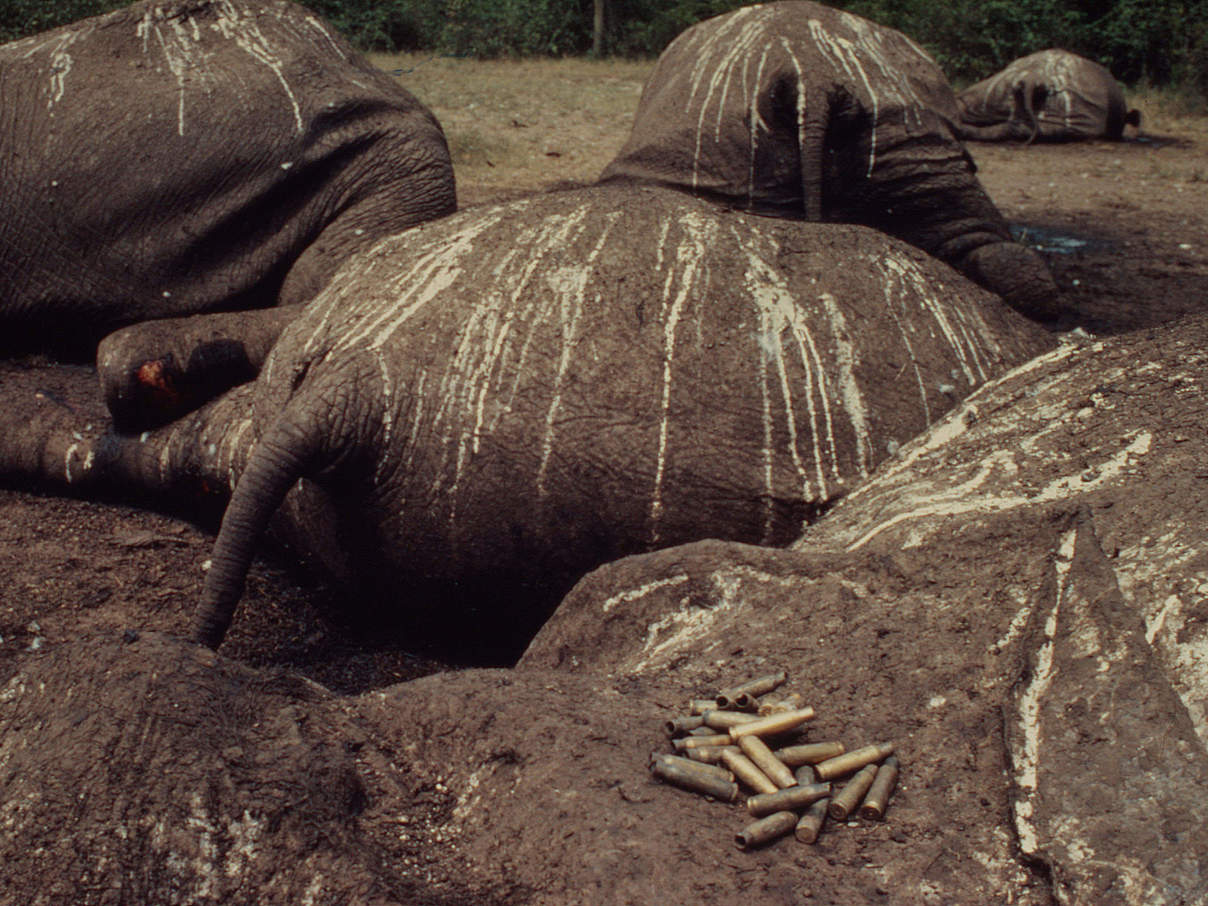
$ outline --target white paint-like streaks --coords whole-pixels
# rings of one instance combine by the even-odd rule
[[[1014,806],[1016,826],[1021,848],[1025,853],[1034,854],[1038,847],[1037,831],[1032,820],[1034,813],[1034,799],[1038,790],[1041,739],[1040,712],[1043,698],[1052,682],[1054,650],[1058,620],[1062,604],[1069,594],[1068,579],[1077,539],[1077,528],[1068,531],[1063,538],[1054,566],[1056,573],[1056,596],[1044,626],[1044,639],[1036,656],[1031,679],[1025,688],[1019,702],[1019,724],[1023,742],[1014,754],[1015,762],[1015,779],[1020,795]]]
[[[686,304],[699,290],[697,283],[702,279],[701,268],[707,252],[716,242],[717,224],[694,213],[682,219],[680,223],[683,239],[674,254],[674,263],[667,273],[660,312],[663,328],[663,359],[658,446],[656,454],[656,468],[650,502],[650,542],[653,547],[659,542],[659,526],[663,511],[662,495],[670,428],[671,401],[678,329]]]

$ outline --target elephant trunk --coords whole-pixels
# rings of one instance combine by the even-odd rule
[[[322,445],[322,436],[314,420],[288,409],[271,426],[252,453],[227,507],[213,551],[194,628],[193,639],[213,649],[220,645],[232,620],[257,543],[267,528],[270,520],[296,482],[316,467]]]

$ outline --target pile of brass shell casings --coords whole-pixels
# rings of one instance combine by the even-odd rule
[[[737,802],[743,788],[754,794],[745,799],[748,811],[755,820],[734,836],[739,848],[754,848],[793,833],[800,842],[815,843],[827,817],[842,822],[855,815],[868,820],[882,820],[901,768],[892,743],[869,744],[850,751],[839,741],[808,742],[784,738],[797,733],[816,715],[797,693],[759,700],[784,684],[788,677],[782,670],[726,689],[713,698],[691,700],[688,715],[667,720],[665,726],[676,754],[652,754],[651,771],[661,780],[724,802]]]

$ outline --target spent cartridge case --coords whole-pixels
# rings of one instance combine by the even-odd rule
[[[755,698],[777,688],[786,681],[787,675],[785,671],[778,672],[758,677],[720,692],[716,697],[716,706],[723,708],[738,708],[743,709],[753,707]],[[738,701],[741,697],[742,703]]]
[[[736,835],[735,839],[738,846],[743,849],[754,847],[778,838],[792,832],[798,823],[797,815],[789,810],[775,813],[751,823]]]
[[[667,720],[665,725],[668,735],[673,736],[682,735],[699,728],[704,725],[704,719],[702,715],[693,715],[691,716],[683,716]]]
[[[804,786],[819,782],[815,771],[813,765],[809,764],[805,764],[797,767],[793,773],[795,779],[798,785]]]
[[[729,734],[736,743],[742,736],[750,735],[759,736],[770,736],[789,731],[798,727],[815,716],[814,709],[810,706],[792,711],[760,717],[752,721],[736,725],[729,730]]]
[[[719,764],[710,764],[689,759],[682,756],[660,753],[652,755],[651,763],[660,761],[677,766],[685,770],[694,771],[700,775],[718,777],[727,781],[734,781],[734,776],[730,771]]]
[[[860,817],[870,820],[879,820],[883,818],[887,803],[892,793],[898,777],[899,769],[899,759],[894,755],[889,755],[879,767],[872,784],[859,809]]]
[[[739,786],[732,781],[686,768],[681,764],[657,757],[651,764],[651,772],[661,779],[676,786],[727,802],[734,802],[739,797]],[[693,765],[697,767],[708,767],[704,765]]]
[[[777,757],[784,763],[790,767],[795,767],[805,764],[815,764],[840,755],[846,751],[842,742],[832,741],[789,746],[775,750]]]
[[[682,750],[684,755],[688,758],[692,760],[710,764],[716,764],[721,763],[722,753],[727,749],[737,752],[741,751],[735,746],[704,746],[692,748]]]
[[[786,711],[797,710],[804,706],[804,697],[799,693],[792,693],[781,699],[763,701],[758,704],[757,713],[762,716],[775,713],[782,713]]]
[[[707,711],[716,709],[718,707],[717,702],[713,699],[696,699],[689,702],[689,711],[690,715],[702,715]]]
[[[721,756],[721,764],[732,771],[739,782],[758,793],[769,793],[776,792],[778,788],[747,756],[737,749],[726,749]]]
[[[713,734],[709,735],[690,735],[672,740],[672,747],[678,751],[685,749],[700,747],[729,745],[733,742],[728,735]]]
[[[739,747],[746,756],[759,767],[761,771],[781,789],[795,786],[797,782],[791,770],[780,761],[776,757],[763,740],[756,736],[743,736],[738,741]]]
[[[830,795],[831,783],[818,783],[802,786],[795,786],[772,793],[753,796],[746,800],[748,810],[753,816],[760,817],[783,810],[797,811]]]
[[[827,816],[830,799],[822,798],[813,803],[801,817],[796,826],[795,831],[796,839],[804,843],[812,844],[816,841]]]
[[[864,767],[851,778],[832,798],[828,808],[828,815],[835,820],[844,820],[856,808],[870,788],[877,771],[877,765],[869,764]]]
[[[815,764],[815,768],[820,780],[830,780],[861,768],[869,764],[880,761],[894,753],[893,743],[871,744]]]
[[[702,718],[706,726],[718,731],[727,731],[732,727],[758,719],[757,715],[749,713],[736,711],[728,711],[717,709],[712,709],[704,714]]]

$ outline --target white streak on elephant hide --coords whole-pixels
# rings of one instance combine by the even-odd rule
[[[640,600],[650,594],[665,588],[674,587],[687,583],[691,579],[689,575],[683,573],[652,581],[636,588],[627,589],[611,596],[603,601],[601,605],[601,611],[606,614],[621,604],[626,604]]]
[[[238,9],[228,0],[220,0],[215,7],[221,13],[212,27],[229,40],[233,40],[243,50],[272,71],[281,85],[292,107],[297,131],[300,136],[304,127],[299,103],[283,72],[283,62],[255,22],[241,19]]]
[[[186,84],[195,79],[203,83],[207,78],[211,56],[203,46],[197,21],[192,18],[173,17],[164,21],[161,10],[149,7],[136,28],[136,33],[143,41],[144,53],[148,52],[149,41],[153,36],[177,85],[178,99],[177,119],[178,125],[178,135],[183,137],[185,133],[185,98]]]
[[[67,78],[73,68],[73,58],[67,51],[72,45],[93,32],[90,27],[46,38],[40,34],[4,45],[5,52],[12,55],[12,59],[27,60],[45,51],[49,58],[46,62],[48,76],[47,91],[47,109],[52,112],[55,104],[62,100],[66,92]]]
[[[701,266],[707,252],[717,241],[717,224],[693,213],[681,219],[679,226],[683,229],[683,238],[674,256],[674,261],[667,273],[661,306],[661,315],[663,322],[663,360],[659,434],[655,474],[650,504],[651,545],[659,542],[659,521],[663,512],[662,491],[666,465],[677,329],[689,299],[703,296],[705,287],[697,285],[702,280]]]
[[[543,498],[548,494],[545,482],[550,458],[554,447],[555,427],[561,403],[564,382],[576,349],[576,341],[587,288],[592,276],[594,264],[608,240],[610,231],[620,215],[614,213],[608,216],[606,225],[584,264],[573,267],[563,267],[546,279],[554,293],[560,309],[559,323],[562,336],[561,351],[551,400],[546,416],[541,459],[536,482],[539,495]],[[478,424],[480,424],[482,407],[480,402]],[[481,396],[485,398],[485,389]]]
[[[1014,753],[1016,768],[1015,782],[1022,796],[1014,804],[1015,821],[1021,849],[1027,854],[1034,854],[1038,847],[1037,831],[1031,820],[1034,813],[1033,799],[1038,789],[1041,738],[1040,729],[1040,712],[1042,699],[1052,681],[1054,648],[1060,609],[1069,592],[1069,574],[1073,559],[1077,535],[1077,528],[1068,531],[1062,540],[1054,566],[1056,573],[1056,597],[1044,627],[1044,641],[1037,655],[1033,674],[1020,699],[1018,717],[1023,739],[1022,750]]]

